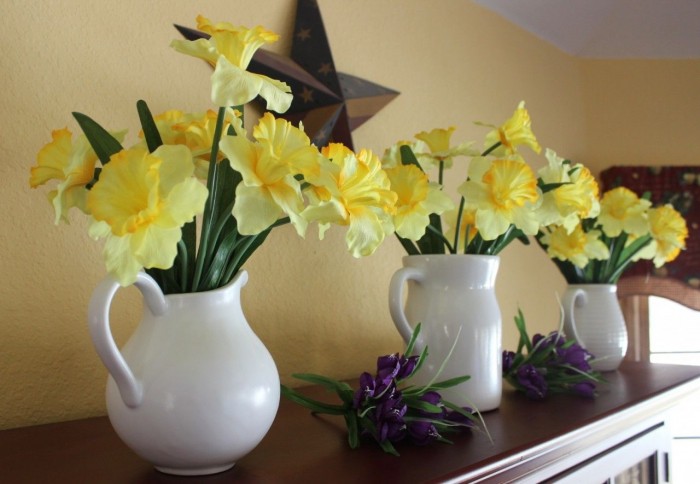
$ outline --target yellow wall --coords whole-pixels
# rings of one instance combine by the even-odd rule
[[[44,190],[29,190],[28,172],[40,147],[50,140],[50,130],[65,126],[77,131],[70,111],[84,111],[106,126],[137,131],[136,99],[145,98],[155,113],[174,108],[198,112],[209,108],[209,68],[201,62],[175,53],[167,45],[178,36],[171,24],[193,25],[197,13],[247,26],[261,24],[281,34],[283,40],[271,49],[288,54],[295,10],[294,0],[229,0],[146,2],[135,0],[104,2],[28,0],[2,3],[0,102],[0,204],[5,214],[0,240],[0,428],[104,414],[103,391],[106,375],[90,344],[86,324],[86,308],[92,289],[105,276],[99,246],[87,237],[85,219],[75,215],[70,225],[54,226]],[[643,162],[696,162],[699,147],[690,145],[698,125],[697,63],[595,63],[573,59],[465,0],[400,0],[339,2],[319,0],[337,69],[396,89],[403,94],[353,134],[356,146],[381,151],[393,142],[434,127],[458,126],[454,139],[478,139],[484,132],[470,123],[475,120],[499,123],[525,98],[540,142],[578,161],[594,160],[594,172],[618,158],[628,163],[630,150]],[[398,242],[390,238],[373,257],[357,261],[345,252],[342,230],[333,229],[325,241],[316,241],[313,230],[303,242],[287,227],[275,232],[249,262],[250,281],[243,294],[246,317],[273,354],[285,384],[292,372],[307,371],[348,378],[373,367],[376,356],[403,348],[387,312],[387,285],[403,254]],[[549,331],[558,324],[554,293],[563,289],[563,280],[538,247],[515,244],[503,254],[497,288],[505,325],[504,346],[513,348],[517,338],[510,321],[520,304],[534,330]],[[139,294],[132,288],[120,292],[112,311],[113,329],[118,340],[124,342],[139,317]],[[643,88],[634,86],[648,65],[652,72]],[[666,88],[672,83],[688,84],[682,93]],[[668,102],[673,107],[659,120],[650,115],[665,111]],[[447,183],[454,190],[460,174]],[[543,159],[531,156],[534,165]]]

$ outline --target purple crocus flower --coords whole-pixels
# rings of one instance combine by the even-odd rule
[[[377,405],[374,411],[374,421],[377,431],[377,439],[381,442],[388,440],[391,442],[396,442],[402,439],[406,434],[406,424],[404,420],[404,416],[407,410],[407,406],[403,400],[400,392],[395,391],[391,397],[382,399]]]
[[[578,395],[589,398],[593,398],[595,395],[595,391],[596,387],[594,382],[589,381],[584,381],[571,385],[570,391]]]
[[[357,409],[361,408],[367,400],[375,395],[376,388],[374,376],[373,378],[369,373],[365,372],[361,374],[359,381],[359,387],[356,391],[353,398],[353,407]]]
[[[379,357],[377,361],[377,382],[383,385],[388,385],[391,380],[401,380],[411,375],[415,368],[418,360],[418,356],[407,357],[397,353],[388,355]]]
[[[547,390],[547,384],[542,374],[531,364],[526,364],[517,369],[517,379],[519,384],[524,387],[527,396],[532,399],[542,399],[545,397]]]
[[[455,411],[448,411],[445,420],[452,422],[456,424],[465,426],[469,427],[473,427],[475,424],[473,420],[459,412]],[[466,407],[461,407],[466,413],[471,414],[473,413],[473,409]]]
[[[556,349],[560,364],[566,364],[584,372],[591,370],[589,360],[592,356],[590,353],[578,344],[574,344],[566,348],[562,348]]]
[[[408,432],[411,438],[411,441],[418,445],[426,445],[437,439],[440,435],[435,426],[430,421],[412,421],[408,426]]]
[[[514,351],[503,351],[502,358],[502,369],[504,374],[510,371],[511,369],[516,355]]]

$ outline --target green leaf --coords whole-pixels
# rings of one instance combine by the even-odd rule
[[[336,405],[332,405],[317,401],[299,393],[281,384],[281,391],[282,395],[294,402],[307,408],[315,412],[336,415],[344,415],[347,410],[343,407]]]
[[[187,268],[187,284],[184,290],[188,292],[192,291],[192,280],[194,273],[194,268],[196,256],[196,231],[197,229],[195,220],[188,222],[182,228],[182,240],[187,249],[187,259],[188,263]]]
[[[358,422],[356,414],[353,412],[347,412],[345,415],[345,419],[348,432],[348,442],[351,449],[355,449],[359,447],[359,437]]]
[[[110,156],[123,150],[123,148],[118,140],[88,116],[78,112],[72,113],[99,159],[103,165],[109,162]]]
[[[293,377],[313,384],[321,386],[331,391],[335,391],[345,404],[352,404],[352,402],[354,391],[348,384],[331,378],[320,375],[307,373],[305,374],[292,374]]]
[[[436,383],[432,383],[430,386],[431,389],[443,389],[450,388],[454,386],[458,385],[467,381],[472,377],[468,375],[461,376],[452,378],[442,381]]]
[[[406,347],[404,354],[407,355],[411,355],[413,351],[416,341],[421,329],[421,324],[420,322],[416,324],[415,328],[414,328],[410,339]]]
[[[145,101],[139,100],[137,103],[137,110],[144,135],[148,148],[151,153],[163,144],[159,131],[148,107]]]
[[[406,251],[408,255],[420,255],[420,251],[411,240],[402,237],[395,233],[396,236],[399,241]]]
[[[529,354],[532,350],[532,345],[529,336],[527,332],[524,316],[521,309],[518,307],[518,313],[515,317],[515,323],[518,330],[520,336],[520,340],[518,348],[518,354],[523,347],[527,348]]]
[[[400,151],[401,161],[403,165],[413,165],[418,167],[422,172],[423,170],[410,146],[406,145],[402,145],[399,149]]]
[[[444,237],[442,235],[442,226],[440,216],[436,214],[430,214],[429,219],[429,226],[432,226],[434,230],[429,230],[426,226],[426,232],[417,242],[421,254],[445,254],[445,245],[443,241]]]
[[[236,247],[238,241],[238,232],[235,230],[229,230],[226,234],[224,238],[216,248],[213,258],[208,264],[208,268],[201,280],[203,287],[213,289],[221,286],[220,282],[224,275],[227,268],[227,263]]]

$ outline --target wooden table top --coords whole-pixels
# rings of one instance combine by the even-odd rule
[[[484,433],[475,431],[452,435],[453,445],[437,443],[424,447],[401,443],[397,445],[400,457],[385,454],[372,442],[367,441],[356,451],[348,447],[342,417],[311,415],[308,410],[282,398],[278,414],[270,431],[258,447],[238,462],[234,468],[221,474],[193,479],[166,475],[156,471],[121,442],[105,417],[0,431],[0,482],[7,483],[118,483],[235,482],[239,483],[278,482],[436,482],[476,475],[523,460],[523,455],[537,447],[545,460],[572,450],[564,443],[546,447],[548,443],[572,432],[644,403],[651,412],[671,403],[677,394],[700,388],[700,367],[625,362],[617,372],[604,373],[608,383],[599,385],[600,395],[592,400],[566,395],[553,395],[542,401],[533,401],[509,389],[504,390],[501,408],[483,415],[492,440]],[[323,398],[324,390],[310,387],[309,394]],[[585,436],[570,445],[587,445]],[[530,465],[537,465],[537,459],[531,459]]]

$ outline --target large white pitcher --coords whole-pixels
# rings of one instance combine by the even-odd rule
[[[415,255],[402,258],[404,267],[396,272],[391,280],[389,292],[389,306],[392,319],[403,338],[408,341],[417,323],[421,323],[421,333],[416,346],[417,353],[427,344],[429,353],[426,363],[414,379],[421,384],[428,383],[436,374],[454,346],[452,353],[437,381],[470,374],[471,379],[461,385],[440,392],[445,399],[462,406],[475,406],[480,412],[497,408],[500,404],[502,389],[502,334],[502,320],[494,286],[500,260],[498,256],[466,255]],[[404,306],[404,288],[406,284],[408,288]]]
[[[572,284],[567,287],[563,297],[564,317],[564,330],[568,338],[573,338],[583,347],[591,353],[595,358],[591,365],[593,369],[600,371],[611,371],[617,369],[625,356],[628,344],[628,335],[624,318],[617,297],[617,286],[613,284]]]
[[[241,310],[240,291],[247,281],[247,272],[240,272],[228,286],[212,291],[164,296],[156,282],[142,272],[135,284],[143,295],[145,304],[141,323],[120,353],[112,337],[109,326],[109,307],[119,285],[109,277],[94,290],[89,309],[90,331],[96,350],[109,372],[106,395],[109,418],[117,434],[132,450],[164,472],[185,475],[210,474],[228,469],[258,444],[270,428],[278,409],[280,393],[279,377],[271,355],[249,326]]]

